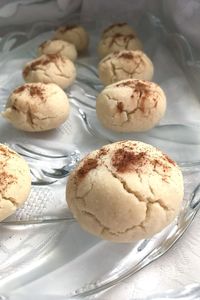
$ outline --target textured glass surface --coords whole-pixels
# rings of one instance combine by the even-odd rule
[[[87,54],[79,58],[76,64],[78,76],[73,86],[66,90],[70,100],[71,110],[69,119],[60,128],[44,133],[27,133],[16,130],[4,119],[0,118],[0,130],[1,142],[6,143],[27,159],[32,170],[32,192],[27,202],[11,217],[1,223],[0,272],[0,290],[12,290],[25,284],[35,278],[60,268],[60,275],[59,280],[54,279],[47,291],[56,290],[65,295],[92,294],[111,286],[130,276],[166,252],[183,233],[194,217],[199,207],[200,136],[199,132],[200,126],[199,118],[200,112],[200,103],[196,93],[198,86],[194,87],[189,79],[197,76],[199,71],[192,60],[190,48],[184,38],[178,35],[169,35],[154,16],[146,16],[145,20],[138,26],[138,31],[144,42],[145,50],[154,62],[155,70],[154,81],[158,82],[166,92],[168,105],[165,117],[154,129],[146,133],[128,134],[117,134],[103,128],[96,118],[95,109],[95,97],[102,88],[97,75],[97,67],[96,44],[102,24],[86,24],[91,36],[91,46]],[[123,139],[135,139],[150,143],[160,148],[178,161],[183,171],[185,183],[185,195],[182,209],[176,221],[157,235],[148,240],[144,240],[130,244],[116,244],[101,240],[88,234],[81,229],[68,210],[65,198],[65,187],[68,174],[85,154],[108,143]],[[36,56],[36,49],[39,44],[52,36],[52,31],[47,31],[47,25],[42,29],[41,25],[32,29],[31,33],[25,36],[21,33],[13,34],[3,41],[0,48],[9,50],[3,51],[0,57],[0,110],[4,110],[6,101],[11,91],[17,86],[23,83],[22,70],[24,63]],[[12,46],[18,44],[21,37],[23,41],[19,47]],[[65,264],[65,276],[63,277],[62,268]],[[55,26],[50,24],[50,29]]]

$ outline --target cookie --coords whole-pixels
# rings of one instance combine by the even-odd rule
[[[72,61],[75,61],[77,57],[77,53],[76,49],[74,45],[68,42],[61,40],[49,40],[44,42],[39,46],[38,50],[39,56],[43,54],[50,54],[50,55],[54,54],[62,56],[66,58],[68,58]]]
[[[76,76],[76,69],[73,63],[70,59],[62,57],[63,56],[52,54],[53,55],[47,54],[49,55],[43,55],[31,61],[26,64],[23,70],[23,77],[26,82],[37,82],[50,83],[54,83],[58,85],[62,88],[66,88],[71,85],[74,81]]]
[[[131,51],[133,50],[123,50],[119,52],[114,52],[110,54],[100,61],[98,68],[99,73],[99,77],[101,81],[104,85],[108,85],[117,82],[121,80],[130,78],[146,80],[151,80],[153,76],[154,69],[153,64],[146,54],[139,50]]]
[[[103,58],[104,57],[111,53],[116,51],[127,50],[141,50],[142,48],[142,44],[138,37],[136,35],[132,34],[124,35],[125,34],[116,33],[116,34],[112,36],[108,36],[100,40],[97,49],[99,56]]]
[[[117,132],[139,132],[146,131],[154,127],[161,119],[164,115],[166,108],[166,98],[164,92],[157,84],[152,82],[134,79],[126,79],[128,80],[123,80],[108,86],[97,96],[96,109],[97,116],[102,125],[107,128]]]
[[[122,35],[136,34],[134,30],[126,23],[115,23],[117,24],[113,24],[106,28],[102,33],[102,38],[109,37],[107,36],[112,36],[116,34],[124,34]]]
[[[60,87],[55,84],[49,83],[50,84],[40,83],[28,83],[30,84],[25,84],[15,89],[11,94],[9,98],[7,103],[6,110],[2,113],[3,117],[7,119],[13,126],[19,129],[26,131],[37,132],[44,131],[56,128],[60,126],[68,118],[69,112],[69,104],[68,97]]]
[[[1,196],[0,205],[0,222],[6,218],[11,215],[25,202],[29,195],[31,188],[31,180],[30,171],[28,165],[25,160],[14,151],[2,144],[0,144],[0,192]]]
[[[65,26],[62,26],[57,29],[55,33],[54,38],[55,39],[63,40],[71,43],[75,46],[78,52],[82,52],[86,50],[88,48],[89,42],[89,36],[87,32],[82,26],[78,25],[69,25]]]
[[[184,190],[182,173],[175,162],[170,158],[159,150],[150,145],[135,141],[123,141],[110,144],[98,150],[92,152],[84,158],[70,175],[67,184],[67,202],[72,213],[83,228],[92,234],[104,239],[116,242],[131,242],[150,237],[159,232],[174,220],[179,212],[183,197]]]

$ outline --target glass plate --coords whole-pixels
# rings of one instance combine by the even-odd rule
[[[76,64],[78,74],[75,83],[66,91],[69,97],[71,105],[71,111],[69,119],[60,128],[44,133],[27,133],[16,130],[4,119],[0,118],[0,130],[1,142],[7,144],[24,156],[30,165],[32,173],[32,190],[29,198],[22,208],[18,209],[15,214],[0,224],[1,235],[0,246],[0,291],[11,291],[28,284],[37,278],[36,284],[47,273],[50,285],[44,287],[42,292],[48,294],[55,293],[68,296],[76,295],[91,294],[117,283],[137,271],[137,265],[142,263],[148,255],[156,250],[173,235],[177,228],[186,225],[192,209],[197,206],[196,200],[199,194],[199,181],[198,177],[200,166],[200,124],[199,120],[200,110],[200,104],[196,94],[198,87],[191,84],[190,79],[199,74],[192,57],[191,50],[185,39],[181,36],[174,34],[169,34],[157,18],[147,14],[138,24],[133,24],[144,42],[146,53],[152,58],[155,68],[154,81],[160,84],[166,93],[168,105],[165,117],[154,129],[146,133],[128,134],[117,134],[103,128],[96,118],[95,111],[95,97],[102,88],[97,75],[97,68],[98,58],[95,50],[99,32],[107,24],[83,24],[88,28],[91,38],[91,45],[87,54],[79,58]],[[101,240],[83,231],[73,218],[68,210],[65,198],[65,190],[68,173],[85,154],[108,143],[124,139],[134,139],[144,141],[158,147],[177,160],[183,169],[185,184],[185,195],[182,209],[177,219],[169,226],[160,233],[150,239],[128,244],[117,244]],[[26,61],[36,57],[36,49],[39,44],[52,36],[54,24],[35,25],[29,33],[14,33],[1,43],[1,49],[5,49],[0,56],[0,110],[4,110],[6,101],[11,91],[17,86],[23,84],[22,69]],[[56,269],[56,278],[53,276]]]

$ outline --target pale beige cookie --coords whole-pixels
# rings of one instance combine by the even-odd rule
[[[113,24],[105,29],[102,33],[102,38],[109,37],[107,36],[112,36],[116,34],[121,34],[125,35],[134,34],[134,35],[136,34],[134,30],[126,23],[115,23],[117,24]]]
[[[76,49],[74,45],[68,42],[61,40],[49,40],[44,42],[39,46],[38,51],[39,55],[46,54],[55,54],[60,55],[64,57],[68,58],[73,61],[75,61],[77,57],[77,53]]]
[[[30,171],[28,165],[24,159],[15,152],[9,148],[2,144],[0,144],[0,221],[15,213],[16,209],[22,205],[26,200],[30,192],[31,186],[31,180]]]
[[[122,141],[105,146],[99,150],[94,151],[84,158],[70,175],[67,185],[67,202],[72,213],[83,228],[89,232],[104,239],[119,242],[129,242],[150,237],[160,231],[174,220],[180,210],[180,206],[183,199],[184,190],[182,173],[174,161],[157,149],[150,145],[135,141]]]
[[[108,86],[97,96],[96,109],[97,116],[102,125],[107,128],[117,132],[139,132],[146,131],[154,127],[164,115],[166,108],[166,98],[164,92],[157,84],[152,82],[134,79],[126,79],[128,80],[123,80]]]
[[[58,127],[65,122],[68,117],[69,113],[69,104],[68,97],[60,87],[55,84],[51,83],[47,84],[43,83],[29,83],[21,86],[14,90],[10,96],[7,103],[6,110],[2,113],[3,117],[7,119],[11,122],[13,126],[19,129],[26,131],[38,132],[53,129]]]
[[[127,50],[141,50],[142,48],[142,44],[141,42],[136,35],[132,34],[125,35],[123,34],[118,33],[112,36],[108,36],[100,40],[97,50],[100,57],[102,57],[102,58],[111,53],[116,51]]]
[[[74,81],[76,76],[76,69],[73,63],[70,59],[62,57],[63,56],[52,54],[53,55],[43,55],[31,61],[26,64],[23,70],[23,77],[26,82],[37,82],[50,83],[54,83],[58,85],[62,88],[66,88],[71,85]]]
[[[143,51],[137,50],[134,51],[130,50],[123,50],[119,52],[114,52],[110,54],[100,61],[98,69],[99,71],[99,77],[101,81],[104,85],[108,85],[121,80],[131,78],[147,80],[151,80],[153,76],[154,69],[151,61]]]
[[[82,26],[78,25],[68,25],[66,26],[62,26],[57,29],[54,36],[55,39],[63,40],[71,43],[74,44],[78,52],[82,52],[86,50],[88,48],[89,42],[89,36],[85,29]]]

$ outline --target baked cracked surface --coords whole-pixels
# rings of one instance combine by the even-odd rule
[[[15,152],[9,148],[2,144],[0,144],[0,222],[15,212],[17,208],[23,204],[27,198],[30,192],[31,186],[31,182],[30,171],[28,166],[24,159]]]
[[[151,80],[153,76],[154,69],[153,64],[146,54],[139,50],[131,51],[133,50],[123,50],[119,52],[114,52],[110,54],[100,61],[98,68],[99,72],[99,77],[101,81],[104,85],[108,85],[117,82],[121,80],[132,78],[137,79],[147,80]]]
[[[87,32],[82,26],[78,25],[68,25],[66,26],[62,26],[57,29],[54,36],[55,39],[64,40],[73,44],[74,44],[78,52],[82,52],[86,50],[88,48],[89,42],[89,36]]]
[[[99,56],[103,58],[104,57],[109,54],[116,51],[127,50],[141,50],[143,47],[141,42],[138,37],[134,34],[126,34],[116,33],[115,35],[109,36],[106,37],[101,39],[98,45],[97,51],[98,51]]]
[[[19,129],[26,131],[31,131],[35,132],[44,131],[56,128],[62,124],[68,118],[69,112],[69,102],[67,96],[61,88],[55,84],[51,83],[47,84],[43,83],[29,83],[21,86],[15,89],[10,96],[7,103],[6,110],[2,113],[3,117],[12,123],[12,125]]]
[[[112,36],[116,34],[122,34],[126,35],[131,34],[136,34],[133,28],[126,23],[116,23],[114,24],[113,24],[109,26],[105,29],[104,30],[102,33],[102,38],[109,37],[107,36]]]
[[[92,152],[82,160],[78,166],[71,174],[68,181],[67,190],[67,201],[70,209],[75,217],[79,222],[81,226],[91,233],[102,238],[118,242],[129,242],[140,239],[149,237],[163,229],[166,226],[175,218],[179,210],[183,197],[183,180],[181,172],[174,161],[157,149],[150,145],[135,141],[122,141],[105,146],[99,150]]]
[[[108,86],[97,96],[96,109],[97,116],[102,125],[107,128],[117,132],[139,132],[146,131],[154,127],[164,115],[166,108],[166,98],[162,89],[155,83],[148,81],[133,79],[126,79]]]
[[[66,88],[71,85],[74,81],[76,76],[76,69],[73,63],[70,59],[56,54],[50,54],[46,55],[44,54],[39,57],[31,61],[26,64],[23,70],[23,77],[26,82],[37,82],[50,83],[54,83],[58,85],[62,88]]]
[[[52,55],[52,54],[56,55],[60,55],[64,57],[68,58],[73,61],[75,61],[77,57],[77,53],[76,49],[74,45],[66,41],[60,40],[49,40],[44,42],[38,47],[38,51],[39,55],[45,54],[49,55],[48,54]]]

